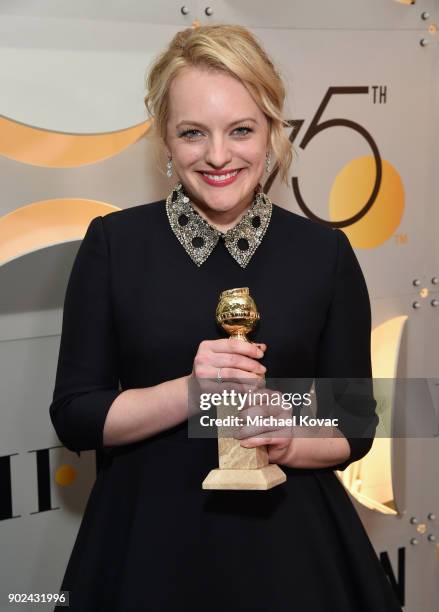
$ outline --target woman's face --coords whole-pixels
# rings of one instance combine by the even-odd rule
[[[269,147],[269,135],[267,119],[240,81],[225,73],[191,67],[182,69],[172,82],[169,93],[169,117],[167,125],[166,148],[172,158],[174,169],[193,203],[217,220],[230,221],[249,206],[253,199],[255,186],[260,181],[265,169],[265,157]],[[221,175],[237,171],[237,176],[222,181]],[[219,173],[219,180],[205,177],[203,173]]]

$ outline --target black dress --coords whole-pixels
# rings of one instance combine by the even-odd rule
[[[267,491],[212,491],[201,489],[201,482],[218,463],[216,439],[187,438],[187,422],[144,440],[103,451],[104,461],[93,486],[60,590],[70,590],[70,609],[76,612],[224,612],[390,612],[402,610],[348,495],[332,470],[343,469],[369,451],[373,439],[348,438],[352,454],[346,463],[324,469],[281,468],[288,474],[286,482]],[[109,407],[122,389],[147,387],[191,373],[196,349],[202,340],[224,337],[213,317],[220,291],[234,287],[249,287],[262,318],[251,340],[268,344],[263,362],[269,377],[370,377],[370,305],[364,278],[346,235],[274,205],[269,228],[245,269],[239,266],[220,240],[200,268],[191,259],[170,228],[164,200],[107,214],[91,221],[72,268],[65,299],[61,343],[54,395],[49,414],[61,442],[72,451],[102,449],[102,430]]]

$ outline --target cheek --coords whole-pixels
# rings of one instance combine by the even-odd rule
[[[241,154],[244,159],[246,159],[251,163],[256,166],[262,165],[265,161],[265,157],[266,149],[262,147],[260,141],[242,149]]]
[[[184,164],[187,169],[191,171],[192,167],[197,165],[203,157],[203,156],[201,152],[191,151],[190,153],[185,156],[185,160]]]
[[[191,166],[199,161],[201,153],[198,147],[193,146],[189,147],[181,146],[174,149],[174,162],[178,165],[183,169],[190,168]]]

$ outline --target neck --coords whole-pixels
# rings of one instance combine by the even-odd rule
[[[222,211],[213,211],[205,207],[201,207],[193,202],[192,204],[195,210],[211,225],[223,233],[224,233],[236,225],[244,215],[246,211],[250,208],[252,202],[246,204],[246,205],[230,211],[220,212]]]

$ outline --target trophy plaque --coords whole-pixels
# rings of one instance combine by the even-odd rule
[[[255,448],[245,448],[240,445],[240,440],[221,436],[222,427],[218,426],[218,445],[219,467],[210,471],[202,484],[202,489],[267,490],[286,481],[286,475],[278,465],[269,463],[266,446],[259,446]],[[232,337],[249,343],[247,336],[253,329],[260,317],[254,301],[250,295],[248,287],[225,290],[221,293],[216,312],[217,323]],[[230,413],[230,407],[219,405],[217,409],[217,417],[222,418]]]

